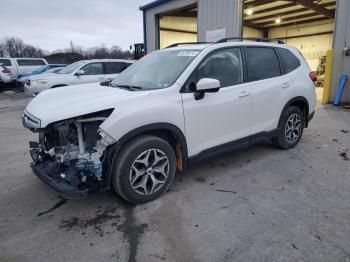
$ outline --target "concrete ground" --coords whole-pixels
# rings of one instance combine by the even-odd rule
[[[90,195],[87,199],[74,201],[61,199],[49,188],[33,175],[29,167],[31,161],[28,152],[28,141],[35,136],[21,126],[20,115],[29,99],[21,95],[0,95],[0,261],[147,261],[243,261],[350,261],[350,151],[350,113],[328,106],[318,108],[314,120],[306,131],[300,144],[293,150],[281,151],[267,144],[222,156],[191,167],[187,176],[179,176],[169,192],[154,202],[135,207],[128,205],[113,193],[101,193]]]

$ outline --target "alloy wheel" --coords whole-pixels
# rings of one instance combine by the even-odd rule
[[[290,115],[286,123],[285,130],[285,136],[286,140],[289,144],[293,144],[300,138],[302,129],[302,122],[301,117],[297,114],[293,114],[291,115]]]
[[[167,180],[169,173],[169,160],[166,154],[162,150],[158,149],[148,149],[140,154],[134,161],[131,167],[129,175],[129,181],[132,188],[135,192],[141,195],[150,195],[158,191],[164,185]]]

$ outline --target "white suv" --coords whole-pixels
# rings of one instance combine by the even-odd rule
[[[134,62],[130,60],[116,59],[97,59],[95,60],[87,60],[75,62],[56,73],[45,73],[28,77],[25,83],[24,92],[29,95],[36,95],[42,91],[47,89],[71,85],[111,81],[113,79]]]
[[[42,58],[6,58],[0,57],[0,64],[1,64],[10,70],[11,76],[11,81],[16,81],[20,75],[33,71],[43,66],[49,65],[48,64],[46,60]]]
[[[112,188],[130,203],[142,203],[153,200],[169,188],[177,171],[185,171],[189,163],[227,151],[236,149],[269,139],[279,148],[292,149],[301,139],[303,130],[314,115],[316,101],[314,75],[297,49],[281,44],[255,42],[230,42],[225,40],[214,44],[183,45],[153,52],[131,66],[113,80],[109,86],[93,85],[86,91],[83,85],[56,89],[41,93],[28,104],[23,115],[23,124],[39,135],[39,142],[30,142],[31,152],[33,160],[32,169],[37,176],[67,198],[83,197],[90,191]]]

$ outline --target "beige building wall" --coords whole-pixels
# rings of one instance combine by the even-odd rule
[[[332,33],[321,35],[302,37],[297,38],[285,39],[286,37],[297,36],[308,34],[312,34],[324,32],[328,32],[333,31],[334,27],[334,22],[324,22],[322,23],[311,23],[299,25],[297,27],[293,26],[273,29],[269,30],[269,38],[278,38],[284,40],[287,44],[295,47],[299,49],[306,59],[310,66],[312,70],[316,70],[319,62],[319,57],[320,57],[326,54],[326,51],[332,49],[333,39],[333,35]]]
[[[262,38],[263,36],[263,32],[259,30],[249,27],[244,26],[243,31],[243,37],[251,37]]]
[[[169,16],[165,16],[160,18],[159,22],[160,32],[160,48],[164,48],[170,45],[175,43],[186,42],[197,42],[197,18],[193,17],[181,17]],[[176,30],[182,31],[184,32],[176,32]]]

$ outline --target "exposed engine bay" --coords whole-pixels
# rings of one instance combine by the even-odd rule
[[[39,142],[30,142],[30,153],[33,160],[32,169],[36,175],[64,196],[70,198],[78,198],[83,197],[90,191],[94,191],[107,187],[106,178],[104,175],[106,170],[105,159],[107,156],[107,148],[110,144],[99,131],[99,127],[106,119],[110,113],[109,110],[92,115],[62,121],[51,124],[43,129],[31,130],[39,133]]]

